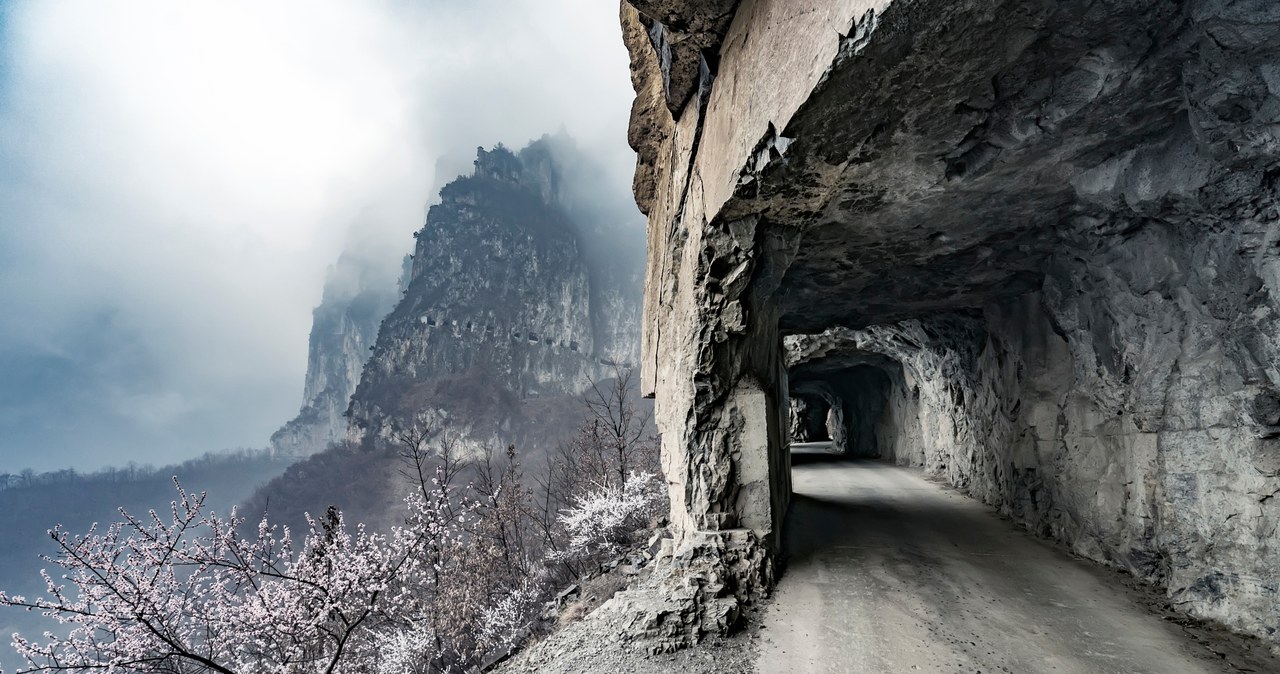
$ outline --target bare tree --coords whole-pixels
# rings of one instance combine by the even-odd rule
[[[400,454],[404,464],[398,471],[407,481],[421,492],[424,498],[428,497],[426,490],[433,488],[443,491],[451,510],[453,501],[448,498],[448,490],[460,473],[471,467],[472,462],[463,455],[457,436],[446,429],[436,430],[434,426],[413,424],[409,429],[395,433],[395,437],[400,447]]]
[[[539,491],[529,518],[548,545],[547,558],[562,578],[577,576],[592,570],[603,558],[627,543],[627,536],[666,506],[666,493],[661,477],[658,441],[652,425],[651,411],[637,405],[633,370],[615,367],[613,379],[592,382],[584,401],[587,417],[571,438],[559,445],[549,458],[547,474],[538,480]],[[641,484],[629,484],[639,478]]]
[[[591,392],[585,399],[585,404],[597,423],[598,432],[603,435],[604,448],[612,453],[609,463],[617,478],[616,484],[624,487],[631,470],[656,471],[657,465],[654,439],[650,432],[651,410],[637,410],[633,395],[634,370],[614,366],[615,377],[603,384],[592,381]]]
[[[633,386],[634,370],[615,367],[613,378],[603,382],[593,381],[583,403],[589,415],[576,433],[553,452],[546,486],[558,511],[586,491],[609,486],[624,487],[632,472],[660,474],[658,444],[653,431],[651,410],[637,408]]]

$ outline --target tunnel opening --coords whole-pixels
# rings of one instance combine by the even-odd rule
[[[892,417],[890,402],[894,397],[895,381],[902,380],[900,363],[884,357],[872,357],[870,363],[846,363],[837,358],[806,363],[789,373],[791,414],[790,441],[794,445],[818,446],[844,458],[893,458],[893,452],[898,443],[897,429],[900,424]]]
[[[830,442],[829,417],[831,410],[831,402],[827,397],[817,394],[808,394],[792,391],[790,399],[790,438],[793,443]]]
[[[1280,635],[1280,594],[1274,581],[1280,549],[1270,544],[1280,518],[1280,265],[1275,224],[1280,198],[1274,118],[1279,94],[1259,64],[1280,61],[1280,16],[1233,3],[1070,3],[1035,18],[1016,12],[987,16],[979,2],[933,13],[890,2],[857,40],[856,56],[826,62],[830,20],[812,22],[813,39],[788,39],[802,57],[778,60],[745,35],[798,35],[789,14],[739,11],[706,90],[674,117],[660,86],[637,87],[637,128],[646,131],[636,193],[650,219],[649,276],[646,281],[644,389],[656,397],[676,529],[684,550],[705,550],[742,597],[772,581],[771,560],[788,528],[786,510],[797,498],[789,448],[805,441],[830,442],[844,456],[866,456],[918,469],[1032,531],[1159,586],[1188,611],[1257,635]],[[782,93],[743,105],[741,84],[760,75],[762,60],[783,69],[770,80]],[[654,46],[638,29],[632,50],[640,64]],[[652,59],[641,70],[662,82],[662,62]],[[918,40],[928,26],[944,39]],[[735,395],[749,380],[752,396]]]

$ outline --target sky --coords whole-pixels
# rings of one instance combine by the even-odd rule
[[[615,2],[583,0],[0,0],[0,472],[173,462],[214,449],[264,446],[271,432],[298,412],[312,309],[320,298],[326,271],[344,249],[358,248],[396,269],[438,186],[452,176],[434,176],[436,166],[467,167],[477,145],[518,146],[545,133],[564,130],[605,166],[608,180],[628,185],[634,158],[624,138],[632,95]]]

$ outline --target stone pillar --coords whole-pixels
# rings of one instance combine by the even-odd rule
[[[664,640],[663,648],[695,643],[706,632],[729,632],[741,622],[741,606],[772,588],[774,573],[775,538],[790,495],[790,459],[787,453],[787,380],[773,294],[794,245],[769,232],[760,217],[708,218],[681,162],[687,162],[698,142],[708,82],[677,116],[668,115],[660,68],[647,31],[637,12],[623,5],[624,36],[631,48],[637,110],[642,110],[648,124],[631,132],[650,134],[648,139],[633,138],[633,144],[664,149],[648,156],[641,151],[642,172],[652,179],[652,193],[640,197],[649,218],[641,378],[642,392],[655,398],[655,420],[662,435],[662,461],[670,496],[674,551],[657,573],[666,575],[663,593],[671,603],[663,623],[645,628]]]
[[[635,100],[628,138],[638,154],[635,189],[638,204],[649,218],[641,376],[642,391],[655,398],[655,419],[662,434],[662,457],[671,499],[671,524],[675,537],[667,595],[685,603],[670,610],[689,631],[728,631],[739,622],[741,605],[772,588],[777,537],[790,494],[790,459],[787,448],[789,403],[775,292],[796,250],[798,230],[772,226],[757,210],[725,208],[742,182],[739,167],[758,167],[781,156],[775,131],[786,117],[767,113],[744,124],[732,98],[735,87],[715,85],[728,63],[745,78],[757,61],[724,55],[708,60],[729,30],[736,0],[711,0],[697,5],[695,21],[682,20],[681,5],[636,0],[622,5],[623,36],[630,52]],[[779,76],[805,92],[815,85],[822,72],[807,64]],[[830,37],[825,62],[838,51],[838,36],[832,37],[827,7],[822,14],[807,13],[814,34]],[[759,17],[745,17],[733,30],[751,34],[751,22],[781,26],[791,15],[779,8]],[[781,96],[769,106],[793,109],[802,99]],[[665,638],[679,638],[659,628]]]
[[[808,434],[812,441],[830,441],[830,434],[827,425],[827,417],[830,407],[823,398],[819,397],[810,400],[807,417],[805,421],[808,429]]]
[[[662,432],[663,465],[669,485],[675,541],[671,582],[686,589],[697,623],[703,631],[729,631],[741,620],[741,606],[768,591],[773,584],[775,541],[790,493],[790,458],[786,450],[790,407],[781,341],[767,276],[759,271],[761,259],[771,259],[770,237],[757,218],[730,222],[714,222],[688,229],[685,245],[698,245],[698,254],[677,257],[690,267],[679,270],[680,283],[668,293],[647,292],[648,311],[656,311],[654,295],[662,299],[661,318],[650,316],[645,325],[648,337],[645,380],[655,382],[656,419]]]
[[[804,398],[790,397],[790,404],[789,429],[791,442],[797,443],[809,442],[811,437],[809,419],[811,413],[808,402]]]
[[[887,403],[891,382],[887,374],[875,367],[860,366],[840,372],[839,380],[844,408],[844,420],[846,428],[846,454],[853,457],[872,458],[880,457],[881,453],[875,431],[879,424]]]
[[[791,442],[819,442],[831,440],[827,425],[827,419],[831,405],[826,397],[807,391],[802,393],[792,392],[791,399]]]

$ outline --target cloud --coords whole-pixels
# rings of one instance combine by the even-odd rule
[[[356,244],[395,269],[443,176],[434,176],[435,166],[465,166],[477,145],[513,145],[563,128],[604,165],[607,180],[626,185],[633,158],[624,140],[631,93],[615,4],[596,0],[361,0],[189,0],[181,1],[16,0],[0,9],[0,338],[0,470],[170,461],[215,448],[260,445],[299,405],[311,308],[319,301],[325,270],[345,247]]]

